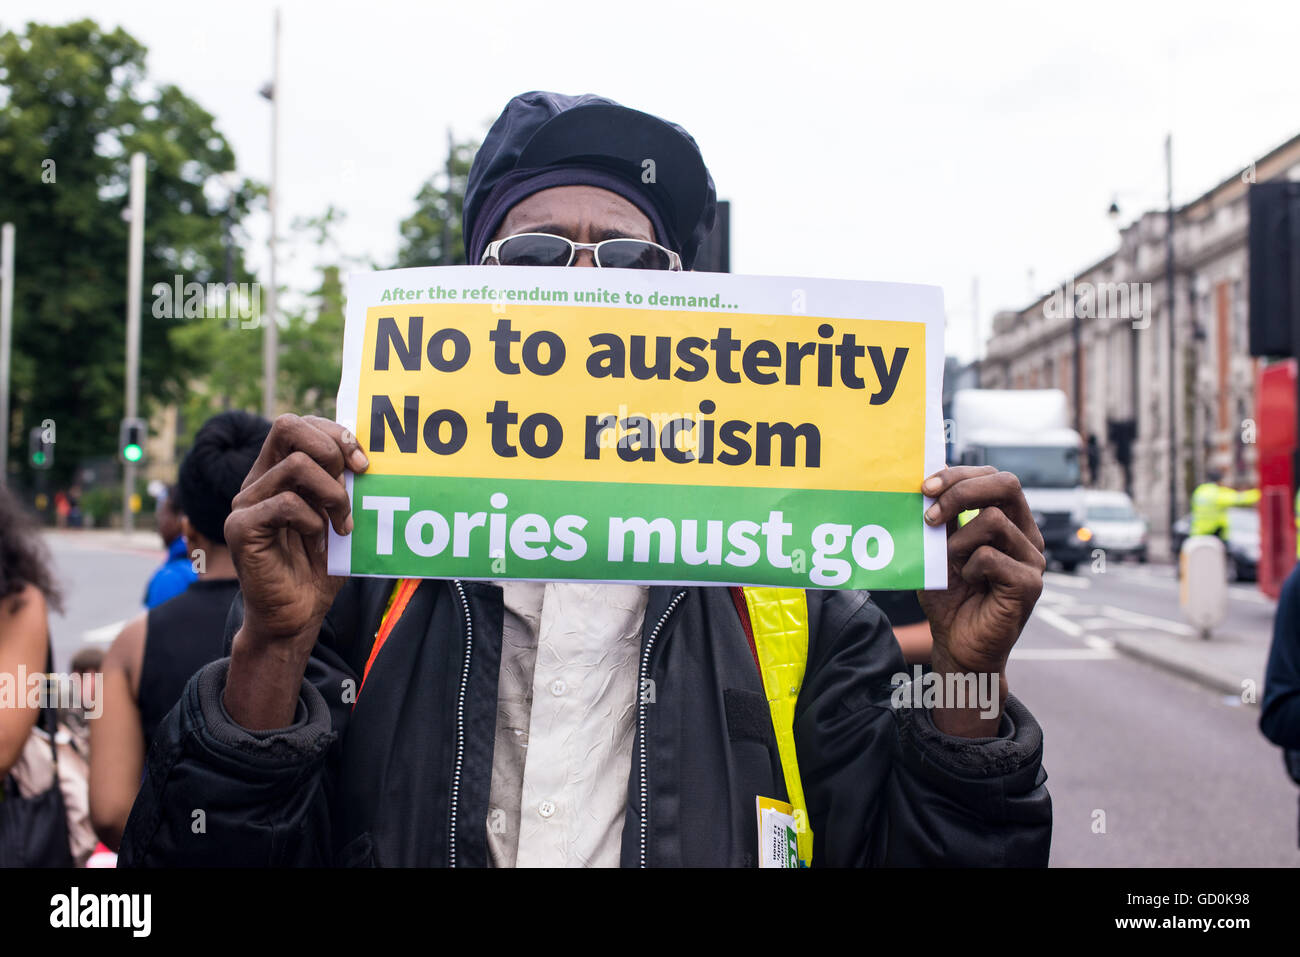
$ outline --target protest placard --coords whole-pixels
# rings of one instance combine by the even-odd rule
[[[355,432],[371,467],[347,480],[355,526],[350,536],[329,535],[329,571],[338,575],[732,584],[825,588],[946,588],[945,531],[924,526],[921,480],[943,465],[942,411],[943,313],[941,290],[931,286],[653,271],[508,267],[433,267],[350,275],[338,421]]]

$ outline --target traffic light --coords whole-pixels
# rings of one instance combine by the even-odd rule
[[[1269,181],[1251,185],[1248,193],[1249,293],[1248,331],[1250,356],[1294,356],[1300,345],[1300,181]]]
[[[119,437],[119,457],[126,464],[139,464],[145,459],[145,442],[147,435],[147,429],[145,421],[139,418],[124,418],[121,423]]]
[[[49,438],[48,429],[38,426],[32,428],[29,432],[29,462],[34,469],[50,469],[54,463],[54,444]]]

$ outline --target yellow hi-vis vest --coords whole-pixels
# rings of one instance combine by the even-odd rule
[[[1235,490],[1210,482],[1206,482],[1196,487],[1191,498],[1191,510],[1190,535],[1224,535],[1226,528],[1226,510],[1236,504],[1238,495]]]
[[[813,837],[799,772],[793,730],[794,712],[805,671],[809,645],[809,623],[806,594],[802,588],[742,588],[757,660],[770,712],[787,790],[788,802],[793,808],[799,861],[804,866],[810,866],[812,858]],[[420,579],[402,579],[395,582],[363,672],[359,695],[377,656],[418,585]]]
[[[809,625],[806,592],[799,588],[745,587],[743,591],[749,614],[756,653],[771,716],[787,790],[788,802],[794,809],[798,855],[802,866],[810,866],[812,858],[813,837],[799,772],[793,729],[794,713],[806,666],[809,640]]]

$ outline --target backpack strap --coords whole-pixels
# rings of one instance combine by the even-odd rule
[[[423,579],[399,579],[394,585],[368,658],[364,667],[361,683],[353,703],[354,709],[369,673],[381,649],[404,612],[412,596]]]
[[[746,614],[741,614],[762,679],[770,710],[789,801],[795,812],[798,848],[801,864],[808,866],[812,860],[813,837],[801,782],[793,730],[794,713],[807,662],[809,638],[809,625],[806,592],[801,588],[747,588],[732,590],[742,592]],[[741,604],[738,600],[736,609],[741,612]]]

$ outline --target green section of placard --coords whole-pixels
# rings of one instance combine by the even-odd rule
[[[404,476],[363,474],[354,478],[351,574],[399,577],[679,582],[826,588],[916,589],[924,586],[921,512],[924,505],[920,493],[808,490]]]

